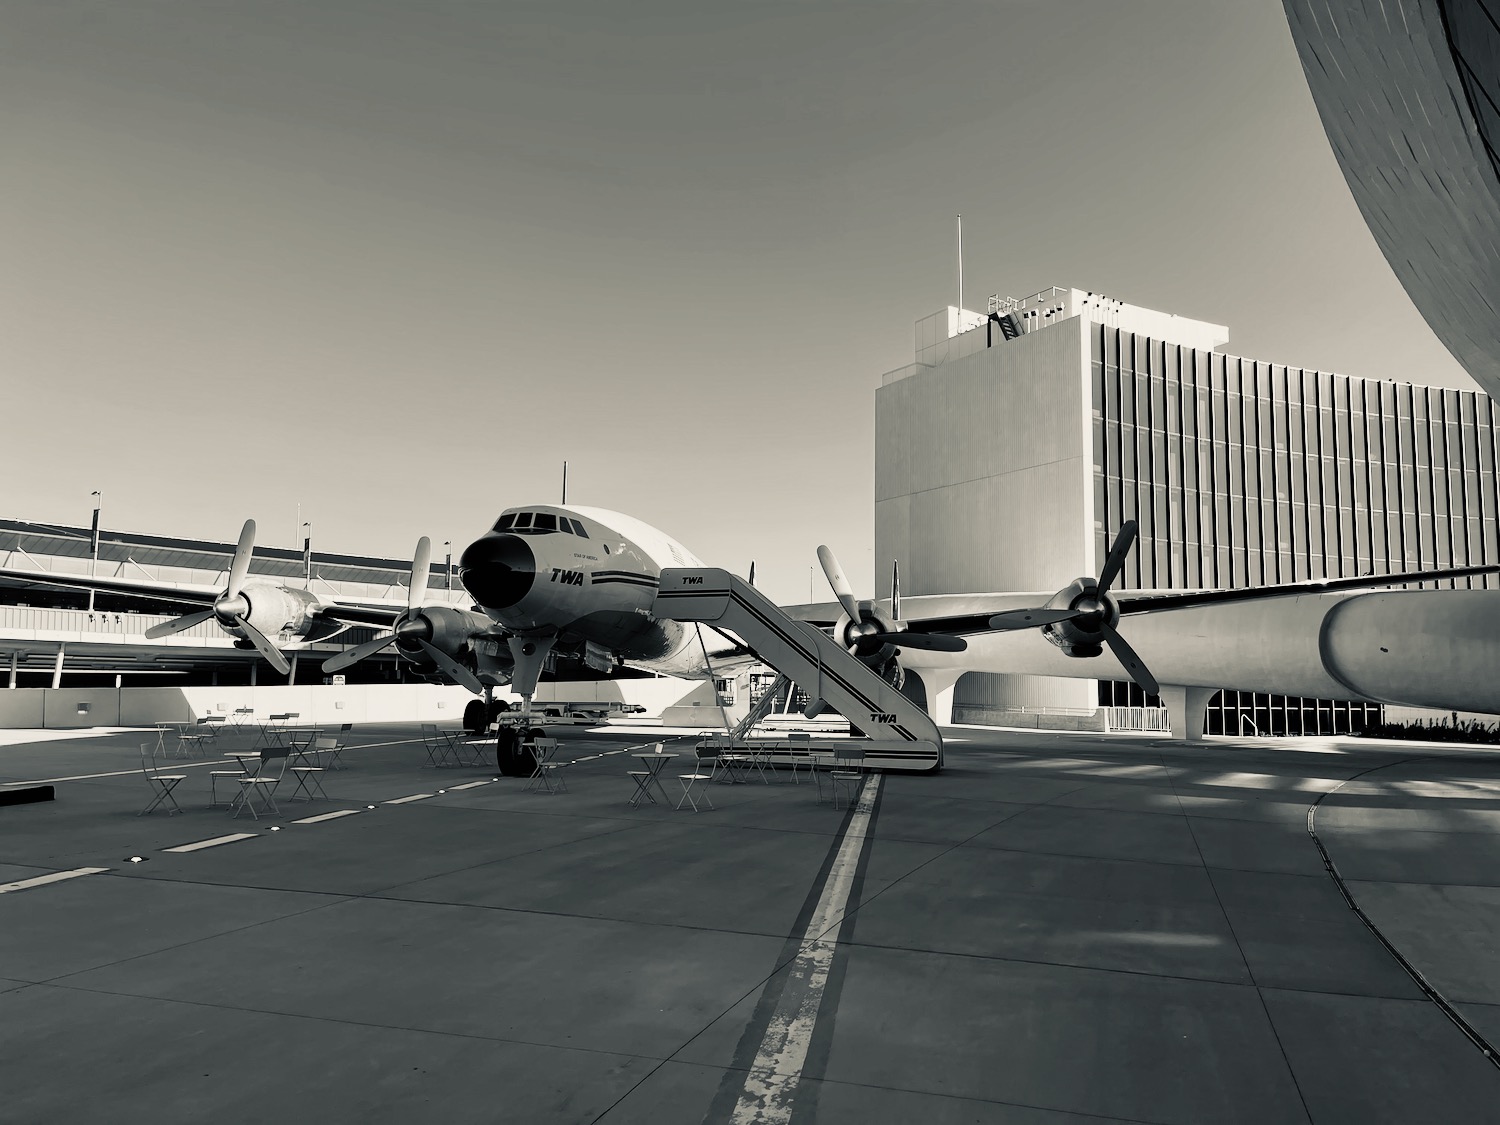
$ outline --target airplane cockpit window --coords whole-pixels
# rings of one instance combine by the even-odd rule
[[[556,515],[549,513],[537,513],[534,518],[533,523],[533,529],[537,531],[557,531],[557,519]]]
[[[510,529],[516,521],[517,517],[515,513],[509,513],[500,517],[492,530],[498,532]]]
[[[580,521],[576,519],[570,519],[569,522],[574,533],[583,538],[588,538],[588,535]]]
[[[533,513],[520,513],[515,517],[514,528],[518,530],[530,527],[532,523]]]

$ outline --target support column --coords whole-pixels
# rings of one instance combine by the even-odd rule
[[[18,677],[19,655],[18,650],[11,653],[8,688],[13,690],[17,688]]]
[[[257,683],[258,662],[253,661],[250,665],[250,686],[255,687]]]
[[[965,673],[963,669],[924,669],[919,671],[908,669],[906,675],[916,675],[922,684],[926,697],[926,709],[929,716],[939,726],[952,725],[953,699],[957,680]]]
[[[1167,708],[1172,737],[1192,742],[1203,742],[1207,706],[1218,689],[1162,685],[1160,695],[1163,705]]]
[[[294,686],[296,677],[299,653],[294,652],[291,656],[287,682],[289,686]]]
[[[59,688],[64,664],[64,646],[60,643],[55,660],[51,687],[55,689]]]

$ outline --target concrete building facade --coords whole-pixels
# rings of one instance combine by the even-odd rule
[[[1095,575],[1122,522],[1136,519],[1141,535],[1119,583],[1124,590],[1240,587],[1498,561],[1496,410],[1485,395],[1312,371],[1224,354],[1228,328],[1143,309],[1081,290],[1053,288],[1019,301],[993,300],[991,316],[951,310],[918,323],[917,362],[887,375],[876,395],[876,559],[901,559],[904,593],[1054,591],[1079,575]],[[1025,708],[1076,710],[1129,701],[1131,688],[1080,681],[971,673],[958,683],[953,704],[960,717]],[[1233,694],[1211,707],[1210,731],[1244,726],[1233,714],[1249,709],[1248,723],[1298,732],[1361,724],[1369,710]],[[957,329],[946,341],[932,342],[934,320]]]

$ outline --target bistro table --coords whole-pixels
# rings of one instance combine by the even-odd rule
[[[658,803],[650,791],[653,784],[661,795],[663,802],[668,802],[668,797],[664,790],[659,776],[666,763],[680,755],[662,752],[659,748],[651,751],[633,752],[632,756],[642,762],[647,775],[643,778],[637,774],[631,776],[637,787],[630,801],[631,807],[637,807],[643,796],[653,804]]]

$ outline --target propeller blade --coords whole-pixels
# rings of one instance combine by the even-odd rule
[[[322,671],[329,673],[338,672],[359,662],[389,646],[397,640],[396,634],[385,634],[331,657],[322,664]]]
[[[963,638],[945,635],[902,631],[871,634],[868,639],[882,643],[888,643],[899,647],[944,652],[961,652],[966,650],[968,644]]]
[[[425,654],[448,676],[475,694],[482,695],[484,690],[478,678],[467,668],[436,647],[423,640],[418,639],[418,644]]]
[[[1110,550],[1098,581],[1098,590],[1101,595],[1106,593],[1123,568],[1124,562],[1137,533],[1137,522],[1129,519],[1122,526]]]
[[[1101,621],[1101,626],[1105,640],[1109,647],[1125,670],[1147,695],[1160,695],[1160,686],[1137,654],[1112,625]]]
[[[861,620],[858,603],[846,578],[837,560],[830,549],[825,545],[820,545],[817,550],[819,560],[826,577],[837,599],[851,620],[857,622]]]
[[[428,584],[430,567],[431,544],[428,536],[421,536],[418,541],[412,564],[410,585],[408,592],[408,610],[414,612],[419,608],[425,598]]]
[[[996,631],[1006,631],[1040,627],[1074,618],[1080,615],[1078,611],[1067,609],[1050,610],[1043,608],[1006,611],[989,618],[989,629]]]
[[[892,574],[891,594],[892,620],[901,621],[899,561],[893,559]]]
[[[215,616],[214,610],[210,609],[184,615],[169,621],[152,626],[145,631],[144,636],[149,639],[159,639],[191,628],[206,621],[212,620]]]
[[[277,647],[257,628],[242,616],[235,616],[235,624],[243,630],[247,637],[269,663],[284,675],[290,673],[290,664]],[[248,522],[253,532],[253,522]]]
[[[231,563],[227,586],[224,597],[231,599],[238,596],[248,573],[252,557],[256,532],[256,525],[254,519],[246,519]]]

